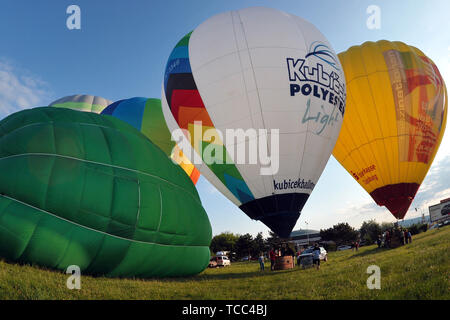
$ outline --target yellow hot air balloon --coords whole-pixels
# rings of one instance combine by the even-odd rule
[[[376,42],[366,42],[359,46],[354,46],[338,55],[344,70],[347,86],[347,102],[346,111],[341,131],[333,152],[334,156],[343,166],[372,197],[378,205],[387,207],[397,219],[403,219],[417,191],[432,163],[442,139],[445,129],[447,114],[447,93],[445,84],[435,64],[420,50],[401,42],[392,42],[383,40]]]

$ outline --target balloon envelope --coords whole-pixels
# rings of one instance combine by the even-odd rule
[[[200,173],[195,167],[176,145],[171,139],[171,134],[165,122],[161,107],[161,100],[157,99],[138,97],[127,99],[117,101],[111,104],[100,113],[106,115],[110,115],[120,119],[130,124],[141,132],[155,144],[168,156],[179,165],[181,166],[186,173],[195,185],[198,181]]]
[[[435,64],[420,50],[401,42],[382,41],[367,42],[359,46],[355,46],[339,54],[345,73],[348,94],[346,115],[333,154],[344,167],[372,197],[378,205],[387,207],[397,219],[403,219],[419,187],[432,163],[444,133],[447,114],[447,96],[445,84]]]
[[[36,264],[65,271],[70,265],[77,265],[83,273],[125,277],[183,276],[201,272],[207,267],[210,257],[211,226],[207,215],[202,206],[196,188],[182,172],[163,152],[132,126],[113,117],[58,108],[46,107],[26,110],[11,115],[0,122],[0,257],[15,261]]]
[[[67,96],[52,102],[49,106],[64,108],[67,108],[80,111],[99,113],[110,104],[113,102],[106,99],[98,96],[86,95],[73,95],[71,96]]]
[[[167,63],[162,92],[163,112],[170,129],[181,128],[187,130],[191,145],[204,161],[200,166],[195,162],[201,173],[227,197],[237,205],[252,219],[260,220],[280,236],[288,237],[298,218],[303,207],[319,178],[328,160],[338,135],[345,107],[345,79],[338,59],[325,37],[310,23],[298,17],[273,9],[257,7],[219,14],[206,21],[185,37],[174,48]],[[237,161],[231,156],[241,144],[247,150],[258,141],[260,157],[263,148],[271,153],[273,165],[276,157],[279,165],[268,174],[264,162]],[[210,137],[224,135],[229,129],[241,130],[250,134],[231,140]],[[204,155],[215,149],[216,162],[206,161]],[[254,129],[255,135],[248,133]]]

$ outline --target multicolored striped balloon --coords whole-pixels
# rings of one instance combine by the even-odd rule
[[[310,23],[296,16],[272,8],[255,7],[219,14],[209,19],[179,41],[169,57],[166,67],[162,93],[163,113],[170,129],[183,128],[193,148],[203,161],[198,167],[203,176],[251,218],[262,222],[281,237],[289,237],[302,209],[319,178],[330,156],[339,132],[345,107],[345,78],[338,59],[325,37]],[[246,151],[257,142],[263,150],[275,136],[279,137],[279,152],[275,149],[268,150],[279,163],[279,167],[269,173],[261,169],[268,169],[263,160],[255,164],[248,161],[244,163],[233,158],[235,149],[244,147]],[[241,131],[245,133],[232,141],[224,141],[228,130]],[[246,136],[245,132],[255,133],[252,137]]]
[[[140,131],[155,144],[175,162],[182,167],[182,168],[191,179],[194,184],[199,180],[200,173],[190,161],[182,152],[171,139],[171,134],[165,122],[161,107],[161,100],[157,99],[140,97],[135,97],[128,99],[120,100],[111,104],[100,113],[103,115],[110,115],[128,123]]]

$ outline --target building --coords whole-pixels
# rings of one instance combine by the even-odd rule
[[[313,244],[320,241],[321,239],[320,235],[320,231],[315,230],[302,229],[298,230],[293,230],[290,236],[290,242],[294,243],[297,246],[306,246],[310,244],[312,245]]]
[[[448,219],[450,219],[450,198],[446,198],[448,199],[441,200],[440,203],[430,206],[429,209],[430,219],[432,223],[437,222],[442,222]]]

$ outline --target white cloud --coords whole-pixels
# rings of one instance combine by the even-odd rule
[[[441,159],[435,162],[430,169],[420,188],[405,217],[407,219],[418,217],[422,215],[422,211],[425,215],[429,215],[428,208],[430,206],[439,203],[439,201],[450,197],[450,155],[448,154]],[[347,222],[354,227],[359,228],[363,222],[373,219],[378,222],[394,222],[396,220],[385,207],[379,207],[372,199],[369,201],[348,206],[337,210],[337,215],[342,222]]]
[[[423,209],[424,213],[428,214],[428,206],[439,203],[440,200],[450,197],[450,154],[448,154],[433,164],[417,194],[407,214],[407,217],[412,217],[421,215],[421,209]],[[414,208],[418,208],[417,213]]]
[[[48,84],[43,81],[37,76],[30,74],[30,72],[19,68],[9,61],[3,58],[0,58],[0,119],[2,119],[8,115],[23,109],[39,106],[42,103],[49,100],[50,93]]]

